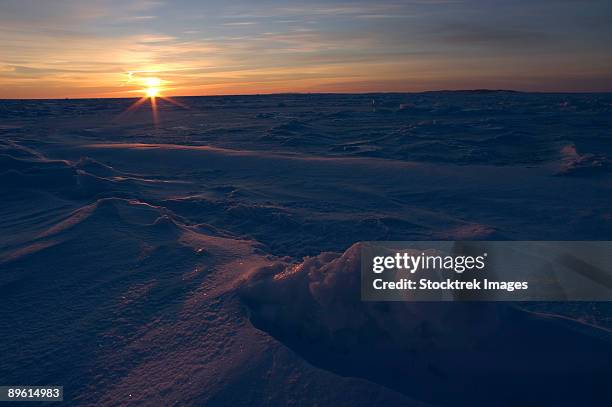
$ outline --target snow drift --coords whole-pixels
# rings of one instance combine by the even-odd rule
[[[584,400],[584,393],[600,397],[607,391],[604,377],[612,352],[606,339],[578,334],[582,326],[579,322],[551,317],[544,318],[526,310],[501,303],[479,303],[459,302],[447,303],[399,302],[380,303],[360,301],[360,244],[355,244],[342,254],[326,253],[305,259],[299,264],[276,263],[257,270],[243,284],[241,294],[255,326],[273,335],[312,363],[343,375],[363,377],[424,401],[451,405],[456,399],[467,400],[473,405],[488,405],[493,397],[506,403],[542,403],[557,399],[564,402]],[[553,376],[555,385],[560,386],[553,396],[541,383],[542,375]],[[513,385],[509,388],[506,381],[511,377]],[[585,363],[592,368],[583,370]]]

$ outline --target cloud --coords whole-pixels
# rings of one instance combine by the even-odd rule
[[[464,45],[514,46],[529,47],[546,42],[549,38],[548,34],[544,31],[515,24],[507,25],[494,24],[492,23],[488,24],[471,21],[469,22],[448,22],[439,27],[434,31],[439,40],[447,44]]]
[[[224,26],[244,26],[255,25],[259,23],[252,21],[241,21],[239,22],[233,22],[223,23]]]
[[[174,93],[192,93],[189,86],[222,86],[222,80],[246,90],[250,83],[254,90],[309,90],[334,89],[401,90],[466,86],[481,82],[477,87],[533,88],[537,82],[564,85],[563,77],[592,89],[612,66],[611,59],[605,51],[608,25],[583,23],[604,14],[594,6],[586,7],[567,2],[530,3],[523,1],[506,2],[494,6],[487,2],[450,0],[430,1],[335,1],[303,3],[262,1],[257,3],[214,1],[177,3],[142,0],[131,2],[120,0],[35,2],[31,0],[6,0],[0,3],[0,96],[10,94],[12,85],[37,82],[39,89],[60,83],[66,87],[66,96],[70,96],[71,89],[107,89],[108,93],[129,91],[129,85],[118,89],[128,71],[155,72],[172,83]]]

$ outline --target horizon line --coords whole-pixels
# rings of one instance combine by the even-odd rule
[[[350,95],[397,94],[418,94],[431,93],[454,92],[458,93],[463,92],[475,92],[489,93],[500,92],[530,94],[607,94],[612,93],[612,90],[596,91],[528,91],[509,89],[471,88],[467,89],[442,89],[419,91],[382,91],[360,92],[282,92],[260,93],[238,94],[219,94],[197,95],[182,95],[164,96],[164,97],[177,98],[204,97],[235,97],[258,96],[300,95]],[[37,98],[12,98],[0,97],[0,101],[19,100],[34,100],[38,101],[53,100],[75,100],[126,99],[140,99],[148,96],[104,97],[61,97],[47,98],[43,97]],[[158,96],[161,100],[162,97]]]

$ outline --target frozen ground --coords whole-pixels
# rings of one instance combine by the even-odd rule
[[[606,383],[612,375],[612,307],[608,304],[539,304],[526,307],[453,304],[364,304],[359,301],[353,243],[363,240],[503,239],[520,240],[610,240],[612,233],[612,95],[525,94],[509,92],[445,92],[439,93],[368,95],[287,95],[236,97],[178,98],[187,109],[160,101],[159,123],[153,126],[148,105],[127,115],[128,100],[0,101],[0,349],[0,384],[64,384],[66,398],[71,404],[282,405],[356,406],[485,404],[492,394],[503,394],[509,404],[550,401],[558,405],[610,400]]]

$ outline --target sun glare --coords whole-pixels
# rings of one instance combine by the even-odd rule
[[[150,98],[153,98],[158,96],[160,92],[160,89],[161,81],[159,78],[155,77],[148,77],[143,79],[143,83],[145,87],[144,91],[146,96]]]
[[[145,90],[145,92],[147,97],[152,98],[158,96],[159,92],[159,90],[158,88],[150,87]]]
[[[138,78],[137,81],[142,87],[141,91],[145,94],[135,102],[124,112],[121,115],[127,114],[139,108],[143,104],[148,101],[150,103],[154,126],[157,126],[159,121],[158,106],[159,99],[181,108],[188,109],[186,105],[162,94],[169,89],[164,86],[169,81],[163,81],[156,77],[145,77],[143,78]],[[133,77],[133,73],[130,72],[128,81],[131,81]]]
[[[160,86],[161,82],[161,81],[159,78],[155,77],[148,77],[144,79],[144,81],[145,85],[149,87],[156,87]]]

